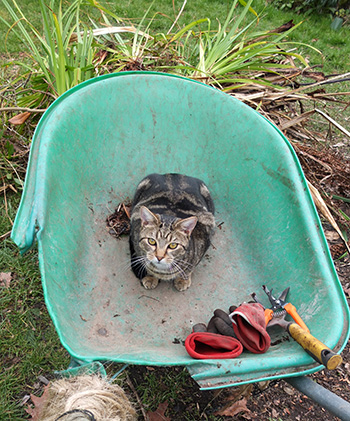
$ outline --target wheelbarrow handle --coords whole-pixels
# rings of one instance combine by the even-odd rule
[[[292,322],[288,324],[287,330],[291,337],[304,348],[304,350],[318,362],[324,365],[327,369],[332,370],[338,367],[342,362],[342,357],[338,354],[337,354],[313,336],[307,331],[302,328],[296,323]]]

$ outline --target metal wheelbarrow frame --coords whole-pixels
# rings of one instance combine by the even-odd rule
[[[290,298],[314,335],[339,353],[346,345],[349,335],[349,310],[329,252],[319,219],[298,160],[290,144],[279,130],[262,116],[241,102],[213,88],[184,78],[153,72],[123,72],[93,79],[71,89],[54,102],[40,120],[33,139],[24,191],[11,236],[23,253],[38,239],[40,267],[46,304],[62,343],[74,359],[85,362],[108,360],[133,364],[162,365],[184,365],[202,389],[212,389],[265,380],[305,375],[322,369],[296,344],[291,342],[275,343],[264,356],[246,353],[234,360],[193,360],[188,356],[182,343],[195,323],[208,321],[215,307],[227,310],[229,306],[249,299],[249,294],[265,283],[277,291],[291,286]],[[132,195],[141,178],[151,172],[179,172],[202,178],[211,189],[217,210],[218,227],[212,247],[195,272],[191,289],[180,294],[167,282],[152,291],[145,291],[128,268],[129,251],[127,239],[117,240],[109,235],[105,221],[119,203]]]

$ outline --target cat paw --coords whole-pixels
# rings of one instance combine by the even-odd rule
[[[174,281],[174,285],[177,290],[181,292],[186,290],[190,287],[191,283],[191,278],[185,279],[179,278]]]
[[[156,278],[152,276],[148,275],[143,278],[141,282],[145,289],[154,289],[158,286],[159,280]]]

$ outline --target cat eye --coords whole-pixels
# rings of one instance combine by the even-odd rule
[[[153,246],[157,243],[156,242],[153,238],[148,238],[148,243]]]
[[[178,244],[176,243],[170,243],[168,247],[171,249],[175,249],[176,248]]]

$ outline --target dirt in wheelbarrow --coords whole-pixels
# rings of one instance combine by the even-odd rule
[[[128,380],[126,386],[137,407],[140,420],[158,421],[207,420],[211,421],[252,420],[286,421],[299,420],[312,420],[335,421],[339,419],[283,380],[269,381],[212,391],[201,391],[184,367],[163,368],[136,366],[130,366],[127,371]],[[343,363],[335,371],[323,370],[311,375],[310,378],[350,403],[350,344],[342,351]],[[349,304],[350,298],[350,258],[346,257],[334,262]]]

